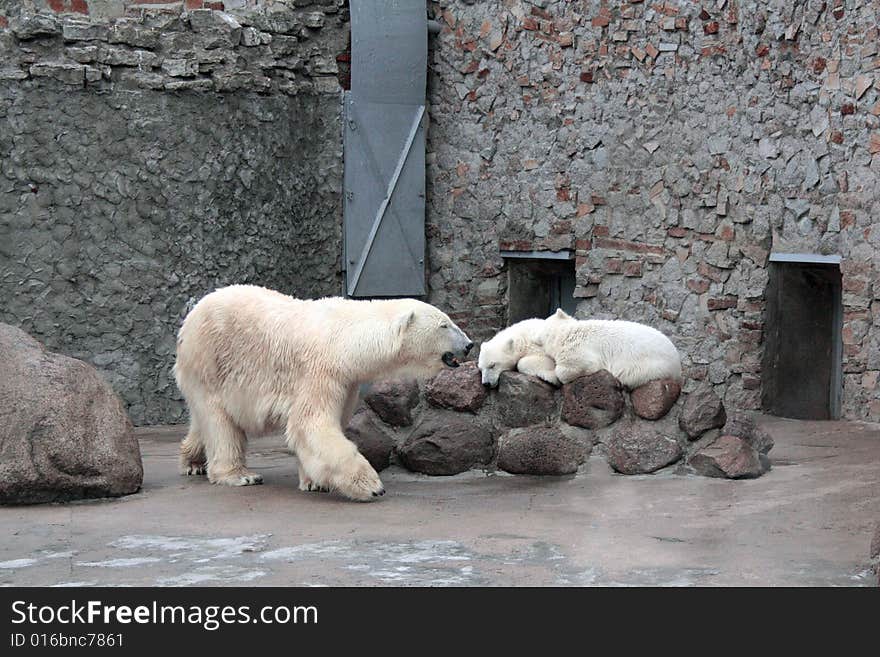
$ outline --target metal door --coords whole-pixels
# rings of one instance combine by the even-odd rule
[[[423,0],[351,0],[352,55],[352,85],[344,100],[344,216],[346,293],[353,297],[425,295],[424,255],[425,249],[425,111],[427,40],[426,8]]]

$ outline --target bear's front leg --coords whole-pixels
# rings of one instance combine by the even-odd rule
[[[329,492],[329,488],[325,486],[321,486],[312,481],[312,479],[308,476],[301,462],[298,467],[299,486],[299,490],[307,492]]]
[[[520,372],[529,375],[535,376],[545,381],[554,385],[559,385],[559,380],[555,373],[556,364],[554,360],[548,356],[541,354],[533,354],[522,358],[517,362],[516,369]]]
[[[326,424],[309,427],[299,427],[293,421],[288,422],[287,435],[288,446],[295,451],[300,462],[300,489],[305,485],[307,490],[324,489],[335,490],[352,499],[362,501],[370,501],[379,496],[384,495],[385,489],[377,473],[369,463],[358,451],[356,445],[346,438],[339,427],[334,424]]]

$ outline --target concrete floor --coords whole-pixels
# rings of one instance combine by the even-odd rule
[[[265,485],[234,489],[211,486],[204,478],[180,477],[175,470],[180,427],[139,429],[145,468],[143,492],[120,499],[0,509],[0,585],[72,585],[421,586],[470,585],[679,586],[862,586],[875,584],[866,562],[874,524],[880,517],[880,425],[838,422],[809,422],[764,418],[760,421],[776,438],[772,470],[758,480],[733,481],[669,474],[630,476],[614,475],[601,457],[595,454],[575,477],[543,478],[473,472],[453,477],[426,477],[393,468],[381,473],[389,494],[374,504],[351,503],[331,494],[298,492],[295,459],[284,452],[278,438],[257,439],[250,445],[250,464],[265,476]]]

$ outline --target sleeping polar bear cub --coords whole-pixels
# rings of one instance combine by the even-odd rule
[[[178,335],[174,375],[191,413],[189,431],[181,446],[182,474],[205,474],[214,483],[237,486],[261,483],[262,476],[248,470],[245,463],[246,434],[256,435],[282,429],[289,448],[299,459],[299,485],[302,490],[336,490],[352,499],[368,500],[385,492],[377,473],[343,433],[353,413],[361,383],[381,378],[419,378],[433,375],[445,366],[454,368],[473,346],[469,338],[440,309],[413,299],[361,301],[336,298],[301,300],[257,286],[235,285],[216,290],[201,299],[185,318]]]
[[[529,319],[510,326],[482,345],[478,362],[484,385],[497,386],[501,372],[515,369],[555,384],[568,383],[579,377],[604,369],[610,372],[626,387],[634,388],[655,379],[681,377],[680,355],[671,341],[659,331],[647,325],[621,320],[576,320],[560,309],[548,319]]]
[[[680,355],[672,342],[664,334],[650,326],[634,322],[619,320],[577,320],[558,308],[556,313],[546,320],[542,337],[544,353],[555,361],[555,375],[563,385],[580,377],[604,369],[611,373],[625,386],[631,389],[638,387],[652,380],[666,378],[681,379]]]

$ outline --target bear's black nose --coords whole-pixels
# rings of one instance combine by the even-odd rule
[[[473,347],[475,345],[471,342],[470,342],[465,346],[464,350],[464,354],[467,355]]]

